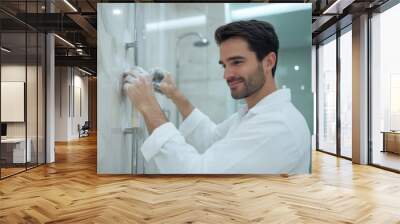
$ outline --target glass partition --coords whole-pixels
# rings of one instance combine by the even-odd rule
[[[0,148],[0,178],[4,178],[37,166],[39,164],[45,163],[45,72],[44,68],[46,55],[45,50],[45,35],[34,28],[18,20],[10,15],[0,12],[0,35],[1,55],[0,59],[1,103],[0,107],[1,113],[1,129],[2,136]],[[20,16],[24,13],[40,13],[44,12],[43,6],[45,2],[41,1],[28,2],[24,1],[14,2],[9,1],[0,3],[0,7],[12,7]]]
[[[37,118],[38,114],[37,107],[38,90],[37,86],[38,66],[37,67],[38,59],[38,51],[37,47],[38,43],[38,36],[36,32],[27,32],[27,53],[28,51],[27,60],[27,97],[26,101],[27,121],[27,149],[29,158],[27,162],[28,169],[37,165],[37,145],[37,131],[38,133],[37,124]]]
[[[336,36],[334,35],[326,41],[319,45],[318,52],[318,100],[318,117],[319,121],[318,130],[318,149],[327,152],[336,154],[336,92]]]
[[[38,129],[37,138],[37,162],[39,165],[45,163],[46,156],[45,145],[45,113],[46,85],[45,83],[46,79],[45,69],[46,61],[46,49],[45,47],[46,43],[45,34],[41,33],[38,33],[38,48],[37,81],[37,122],[37,131]]]
[[[340,123],[341,121],[340,141],[341,145],[340,149],[341,155],[348,158],[352,158],[352,38],[351,25],[342,31],[340,38]]]
[[[26,170],[26,161],[30,162],[30,151],[26,152],[26,127],[26,83],[27,67],[26,62],[27,58],[26,45],[26,32],[14,32],[6,33],[2,32],[1,37],[2,54],[1,61],[1,118],[2,128],[1,153],[1,162],[2,160],[1,172],[2,178]]]
[[[400,95],[400,69],[398,59],[398,53],[400,50],[400,44],[398,41],[400,37],[400,33],[395,28],[400,20],[400,3],[382,13],[374,15],[371,19],[372,40],[371,57],[372,62],[371,65],[372,69],[371,78],[371,116],[372,164],[395,170],[400,171],[400,105],[399,101]]]

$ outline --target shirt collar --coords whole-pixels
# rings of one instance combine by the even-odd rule
[[[247,104],[243,104],[243,106],[239,108],[238,113],[242,116],[247,113],[247,112],[256,114],[261,113],[262,113],[273,105],[291,101],[291,94],[290,89],[286,88],[284,89],[280,89],[275,91],[261,99],[255,106],[249,110],[248,111]]]

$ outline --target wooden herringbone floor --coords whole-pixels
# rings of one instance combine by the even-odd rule
[[[313,174],[287,177],[282,176],[252,175],[220,176],[97,176],[96,171],[96,142],[94,136],[66,144],[57,144],[56,151],[57,163],[40,167],[4,180],[0,181],[0,223],[173,223],[374,223],[400,223],[400,175],[368,166],[352,165],[350,161],[336,158],[316,151],[313,155]]]

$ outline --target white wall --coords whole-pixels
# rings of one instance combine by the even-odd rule
[[[69,104],[68,102],[69,98],[68,93],[69,80],[68,73],[68,67],[56,67],[55,70],[55,141],[67,141],[68,137],[67,122],[69,114],[68,108]]]
[[[25,137],[25,126],[28,121],[28,137],[30,137],[30,134],[34,132],[36,136],[36,122],[37,118],[36,111],[37,103],[36,105],[36,80],[33,80],[33,77],[36,77],[36,67],[32,66],[28,66],[15,64],[11,64],[7,65],[2,65],[1,70],[1,81],[11,81],[26,82],[25,77],[27,71],[29,86],[30,87],[34,86],[35,88],[27,88],[27,118],[27,122],[7,122],[8,125],[7,130],[7,137]],[[7,108],[1,108],[1,110],[7,110]]]
[[[26,82],[25,77],[26,69],[25,65],[20,65],[16,64],[12,65],[8,65],[2,65],[1,68],[1,81],[11,81]],[[12,122],[7,124],[7,136],[10,137],[25,137],[25,123],[23,122]],[[33,68],[28,66],[28,71],[29,71]],[[7,108],[1,108],[1,110],[7,110]]]
[[[88,119],[88,78],[82,74],[79,70],[68,67],[56,67],[55,90],[55,121],[56,125],[55,132],[55,141],[67,141],[79,138],[78,128],[78,124],[83,125]],[[80,99],[82,103],[79,103],[78,92],[79,88],[81,96]],[[81,104],[82,113],[79,112],[79,104]]]
[[[78,75],[76,74],[77,70],[75,70],[74,81],[73,83],[74,89],[73,93],[71,93],[75,95],[70,98],[75,100],[73,101],[75,102],[71,102],[71,106],[73,106],[72,111],[70,123],[70,135],[73,139],[79,137],[78,128],[78,123],[81,127],[83,125],[85,121],[88,121],[88,78],[87,76],[83,77],[79,74]]]

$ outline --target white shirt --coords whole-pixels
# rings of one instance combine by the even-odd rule
[[[249,110],[246,107],[218,125],[214,123],[204,114],[195,108],[181,125],[179,132],[171,122],[162,125],[155,129],[142,145],[141,150],[147,162],[155,163],[161,173],[202,173],[221,174],[225,173],[246,174],[279,174],[286,173],[290,174],[309,173],[311,158],[310,132],[303,115],[291,104],[290,89],[280,89],[265,97]]]

